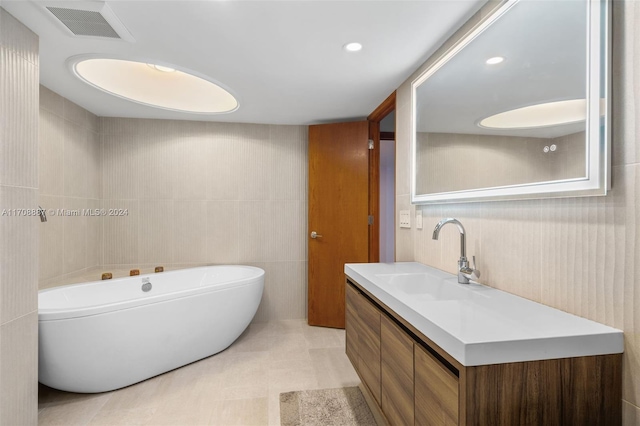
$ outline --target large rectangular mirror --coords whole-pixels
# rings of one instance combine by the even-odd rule
[[[610,187],[609,107],[609,5],[607,0],[573,0],[561,1],[514,0],[506,2],[423,73],[412,84],[412,203],[480,201],[504,199],[604,195]]]

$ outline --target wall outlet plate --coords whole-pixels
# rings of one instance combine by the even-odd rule
[[[399,213],[399,220],[400,228],[411,228],[410,217],[410,211],[408,210],[401,210]]]
[[[421,211],[417,211],[416,214],[416,229],[423,229],[423,220],[422,213]]]

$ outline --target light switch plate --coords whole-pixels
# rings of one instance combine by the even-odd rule
[[[422,213],[421,211],[417,211],[416,214],[416,229],[422,229],[423,227],[423,220]]]
[[[399,213],[400,217],[399,220],[400,228],[411,228],[410,217],[410,211],[408,210],[401,210]]]

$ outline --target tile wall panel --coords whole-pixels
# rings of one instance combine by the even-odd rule
[[[207,252],[207,259],[215,259],[216,263],[225,264],[237,264],[241,261],[239,257],[240,213],[239,200],[212,200],[207,202],[207,210],[206,214],[207,222],[206,242]]]
[[[134,267],[138,265],[163,264],[168,267],[207,264],[265,264],[277,271],[285,265],[303,263],[306,269],[307,161],[307,126],[277,126],[249,124],[102,118],[100,124],[102,142],[103,204],[126,202],[138,209],[137,218],[129,217],[118,222],[111,218],[104,218],[104,265]],[[298,296],[296,304],[271,302],[271,308],[264,308],[255,321],[273,318],[304,318],[306,314],[306,299]],[[306,275],[297,272],[286,278],[279,278],[271,287],[269,297],[289,300],[290,294],[306,294]],[[285,310],[276,314],[277,309]]]
[[[25,60],[14,50],[4,46],[0,50],[0,78],[3,82],[0,100],[0,141],[0,184],[36,188],[38,184],[38,174],[37,170],[38,158],[37,154],[38,144],[38,91],[37,84],[39,76],[38,66]]]
[[[0,186],[0,211],[7,210],[6,214],[0,217],[0,240],[4,246],[0,253],[0,323],[4,324],[14,319],[25,315],[37,309],[38,253],[38,227],[41,223],[37,217],[27,216],[19,212],[23,209],[35,209],[37,205],[37,190],[28,188],[5,186]],[[17,216],[11,210],[18,209]]]
[[[64,197],[63,208],[66,215],[62,218],[64,229],[64,273],[67,274],[75,271],[84,270],[87,266],[87,216],[84,216],[83,211],[88,208],[87,200],[83,198]]]
[[[624,425],[637,425],[640,395],[640,266],[640,170],[639,156],[640,136],[637,113],[640,108],[640,86],[638,82],[638,62],[640,46],[636,41],[640,20],[640,5],[631,1],[613,2],[613,84],[612,105],[613,189],[606,197],[474,203],[417,207],[423,214],[424,230],[396,230],[396,252],[401,260],[416,260],[455,274],[459,248],[455,229],[441,233],[440,241],[431,240],[430,235],[435,223],[442,217],[458,217],[468,232],[467,255],[476,255],[482,275],[480,281],[489,285],[625,331],[625,348],[623,368]],[[398,89],[397,96],[397,210],[408,208],[409,174],[402,172],[411,166],[406,154],[410,141],[410,82],[431,63],[438,58],[436,53]],[[492,3],[479,12],[464,28],[469,28],[498,3]],[[444,44],[441,53],[464,33],[464,29]]]
[[[88,216],[84,209],[99,209],[102,196],[102,145],[96,116],[45,87],[39,86],[40,103],[39,114],[39,191],[40,205],[48,211],[54,210],[48,214],[48,222],[42,225],[39,232],[42,243],[40,250],[40,287],[53,280],[57,280],[69,274],[77,273],[98,265],[102,260],[103,243],[102,238],[102,218],[98,216]],[[79,211],[77,216],[55,216],[67,210]]]
[[[36,425],[38,421],[37,417],[38,383],[37,378],[38,364],[37,357],[38,333],[37,310],[0,326],[0,377],[2,377],[2,385],[0,389],[0,425]]]
[[[140,217],[144,219],[139,222],[139,239],[138,244],[139,262],[143,264],[155,263],[162,264],[168,264],[173,263],[174,242],[173,230],[174,216],[174,204],[173,200],[158,199],[152,200],[144,199],[140,201]]]
[[[65,144],[64,121],[58,116],[48,110],[41,108],[39,119],[39,192],[43,194],[59,196],[64,196],[64,148]]]
[[[17,216],[13,213],[0,215],[0,424],[15,425],[37,425],[37,306],[39,239],[39,221],[37,217],[26,215]],[[0,98],[0,211],[7,209],[36,209],[38,200],[38,131],[39,65],[38,36],[0,7]]]
[[[104,246],[103,259],[103,265],[124,264],[136,265],[139,261],[139,242],[141,238],[139,234],[139,223],[140,219],[139,208],[139,201],[128,199],[108,199],[102,201],[102,208],[107,211],[111,209],[126,211],[126,215],[119,216],[105,216],[103,219],[104,228],[103,241]]]
[[[44,208],[47,213],[47,223],[42,223],[38,226],[39,232],[39,274],[38,279],[40,282],[60,276],[64,274],[64,217],[54,214],[58,209],[62,209],[64,204],[64,196],[43,195],[42,192],[39,196],[38,204]]]

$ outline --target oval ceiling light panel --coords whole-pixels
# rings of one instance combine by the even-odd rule
[[[162,65],[117,59],[103,58],[79,58],[73,63],[72,68],[75,74],[83,81],[105,92],[131,101],[150,106],[169,110],[201,114],[212,114],[232,112],[238,108],[238,102],[232,94],[215,83],[200,77]]]
[[[486,118],[477,123],[480,127],[496,129],[524,129],[546,127],[565,124],[576,123],[585,120],[587,108],[585,99],[576,99],[539,104],[507,111]]]

